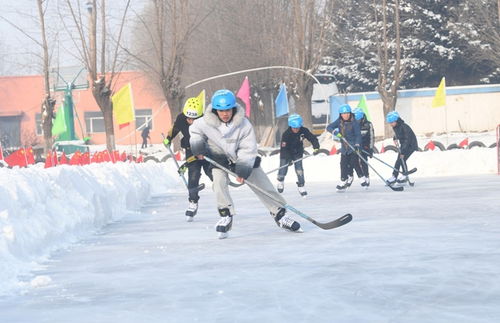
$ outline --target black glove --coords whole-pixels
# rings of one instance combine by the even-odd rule
[[[366,148],[366,150],[368,157],[373,158],[373,149],[368,148],[367,150]]]
[[[362,153],[361,152],[360,147],[359,145],[355,145],[354,148],[355,152],[358,154]]]
[[[319,154],[320,151],[319,148],[317,148],[313,150],[313,155],[315,155],[315,156]]]

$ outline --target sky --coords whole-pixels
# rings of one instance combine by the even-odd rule
[[[476,148],[467,150],[417,152],[409,159],[409,167],[419,168],[412,178],[416,185],[394,193],[372,172],[370,189],[364,190],[357,179],[346,193],[337,193],[334,187],[339,181],[339,156],[315,156],[304,161],[306,184],[309,194],[306,199],[298,196],[293,169],[286,176],[284,196],[291,205],[319,221],[329,221],[351,212],[354,220],[343,227],[326,231],[289,212],[303,227],[305,233],[289,233],[279,228],[246,186],[231,190],[237,212],[229,239],[219,240],[213,227],[217,221],[214,196],[206,177],[201,177],[208,187],[201,192],[200,208],[193,223],[185,223],[184,214],[187,204],[187,194],[172,162],[139,164],[107,163],[84,166],[63,166],[47,169],[37,165],[24,169],[0,169],[0,321],[5,322],[167,322],[486,322],[491,322],[500,315],[500,282],[496,277],[500,254],[498,250],[500,227],[500,176],[496,175],[496,148]],[[263,158],[263,170],[277,168],[278,155]],[[372,164],[383,177],[390,177],[391,169],[372,159]],[[397,155],[388,152],[377,156],[392,164]]]
[[[25,33],[38,40],[40,30],[37,3],[32,0],[22,0],[16,1],[0,0],[0,31],[0,53],[2,57],[0,64],[0,75],[28,75],[40,73],[41,69],[40,57],[41,49],[34,41],[24,34]],[[46,23],[49,44],[52,48],[52,65],[71,66],[80,64],[75,52],[73,42],[68,34],[59,15],[69,16],[64,11],[66,0],[47,0],[48,5]],[[121,12],[123,1],[107,1],[110,16],[108,29],[112,30],[114,25],[118,24],[114,13]],[[139,11],[144,4],[144,0],[131,2],[131,8]],[[16,25],[16,28],[4,20],[6,19]],[[86,0],[80,0],[81,5],[85,6]],[[18,30],[22,29],[24,33]],[[73,0],[72,3],[77,3]]]

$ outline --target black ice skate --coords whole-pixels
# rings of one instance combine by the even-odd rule
[[[303,232],[300,227],[300,223],[299,223],[291,218],[285,215],[286,211],[287,210],[283,208],[279,208],[278,212],[274,215],[272,212],[271,214],[279,227],[294,232]]]

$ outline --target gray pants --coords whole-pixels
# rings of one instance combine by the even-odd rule
[[[217,168],[212,169],[213,179],[213,189],[216,195],[218,209],[229,208],[231,214],[235,214],[233,201],[229,193],[229,177],[227,173]],[[275,189],[273,185],[263,170],[260,168],[254,168],[248,179],[248,181],[262,189],[279,201],[284,204],[287,202],[284,199]],[[269,197],[255,189],[250,187],[259,199],[271,213],[276,214],[281,205]]]

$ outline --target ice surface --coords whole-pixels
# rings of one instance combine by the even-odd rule
[[[113,215],[107,223],[89,229],[70,243],[55,236],[40,243],[50,243],[51,254],[38,254],[35,249],[13,250],[19,229],[16,211],[37,204],[42,210],[37,227],[47,229],[44,221],[58,221],[37,196],[46,190],[42,185],[38,191],[24,184],[16,189],[18,200],[0,206],[0,232],[15,232],[13,242],[9,233],[0,240],[1,274],[17,273],[17,286],[0,296],[0,322],[495,322],[500,316],[500,282],[498,271],[500,260],[500,176],[492,174],[496,165],[489,157],[492,150],[473,149],[469,151],[416,153],[408,163],[420,169],[413,177],[417,185],[402,192],[392,192],[372,173],[370,190],[364,191],[357,179],[345,194],[337,194],[334,188],[338,180],[338,156],[309,158],[304,162],[308,198],[303,200],[296,190],[294,170],[290,169],[286,179],[284,195],[290,204],[317,220],[326,222],[349,212],[353,214],[354,220],[342,228],[324,231],[296,215],[305,233],[288,233],[278,227],[250,190],[244,186],[232,191],[237,213],[229,239],[219,240],[214,228],[218,218],[210,185],[202,192],[198,214],[192,223],[185,222],[184,211],[188,204],[187,195],[172,169],[165,170],[156,164],[146,164],[137,169],[152,187],[137,184],[138,176],[123,165],[104,165],[73,175],[85,180],[90,176],[112,188],[126,192],[138,187],[134,205],[142,204],[141,209],[123,207],[124,216]],[[277,158],[264,158],[263,169],[276,168]],[[126,201],[117,197],[107,200],[113,211]],[[373,165],[385,176],[390,175],[390,169],[373,161]],[[71,215],[59,214],[65,223],[80,214],[67,209]],[[9,188],[0,185],[0,201],[5,202]],[[161,176],[178,186],[161,185]],[[79,189],[73,188],[67,196],[76,198]],[[25,268],[27,262],[33,262],[30,271],[13,269]],[[392,163],[395,156],[388,153],[382,156]],[[21,179],[24,175],[14,173],[11,179]],[[63,178],[74,179],[71,173],[67,173]],[[30,222],[22,222],[28,231]]]

